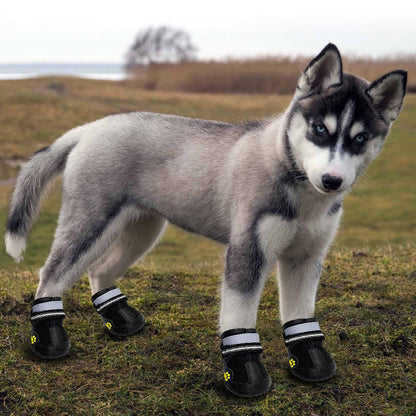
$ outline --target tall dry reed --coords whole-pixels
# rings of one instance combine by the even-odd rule
[[[219,93],[266,93],[289,94],[294,91],[299,74],[311,59],[304,57],[299,58],[279,57],[273,58],[264,58],[240,60],[212,61],[199,61],[177,64],[161,64],[138,68],[130,72],[130,82],[137,87],[150,90]],[[416,91],[416,56],[407,56],[381,59],[361,58],[344,58],[344,64],[345,70],[369,80],[373,80],[387,72],[396,69],[403,69],[409,72],[409,91]]]

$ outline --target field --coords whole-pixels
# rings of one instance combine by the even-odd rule
[[[17,266],[4,254],[4,245],[0,240],[0,415],[166,415],[177,416],[230,415],[256,416],[296,415],[414,415],[416,411],[416,237],[416,169],[416,95],[409,95],[382,154],[346,201],[342,228],[325,263],[318,299],[316,316],[326,334],[326,344],[337,362],[338,375],[328,382],[315,384],[301,383],[289,375],[285,348],[278,319],[278,298],[274,276],[269,279],[260,305],[258,328],[265,349],[264,360],[273,380],[273,389],[266,397],[250,400],[237,399],[226,392],[222,384],[222,367],[217,326],[223,247],[170,226],[158,247],[141,262],[129,270],[118,285],[146,316],[147,324],[142,334],[117,341],[106,334],[91,304],[88,280],[85,276],[63,297],[67,315],[65,324],[72,341],[71,356],[55,362],[43,362],[31,353],[28,342],[30,306],[37,283],[37,269],[42,266],[51,243],[60,203],[60,185],[59,180],[43,206],[40,217],[31,235],[24,261]],[[17,174],[16,163],[52,141],[69,128],[112,113],[144,110],[236,122],[265,117],[283,110],[290,100],[289,95],[199,94],[138,90],[133,84],[65,78],[43,78],[32,80],[0,82],[0,235],[4,232],[7,206],[13,184],[5,180]]]

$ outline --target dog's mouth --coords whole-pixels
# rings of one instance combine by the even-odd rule
[[[344,189],[341,187],[335,190],[326,189],[319,185],[315,185],[310,179],[309,181],[310,183],[315,190],[319,193],[323,195],[332,195],[344,192]]]
[[[326,195],[332,194],[333,193],[337,191],[335,191],[327,190],[321,187],[317,186],[316,186],[311,182],[310,182],[315,190],[321,194]]]

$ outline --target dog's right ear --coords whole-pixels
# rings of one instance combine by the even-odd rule
[[[320,93],[325,91],[332,87],[340,85],[342,82],[342,76],[343,72],[341,56],[337,48],[334,44],[329,43],[309,64],[300,76],[297,87],[296,93],[303,96],[312,93]]]

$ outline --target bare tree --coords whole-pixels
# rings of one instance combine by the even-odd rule
[[[165,26],[154,28],[149,28],[138,33],[134,42],[129,49],[126,56],[126,69],[132,69],[138,66],[148,65],[156,63],[173,63],[189,61],[195,59],[196,48],[192,42],[189,34],[184,31]]]

